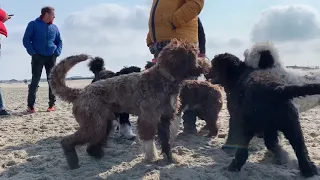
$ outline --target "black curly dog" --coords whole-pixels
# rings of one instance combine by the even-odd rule
[[[278,131],[283,132],[285,136],[289,141],[294,150],[297,157],[301,174],[305,177],[310,177],[318,174],[316,167],[309,157],[299,119],[299,113],[292,101],[293,97],[320,94],[320,84],[311,84],[299,86],[295,85],[285,85],[278,76],[272,74],[267,71],[256,70],[250,67],[246,66],[244,62],[240,61],[238,57],[228,53],[224,53],[215,56],[211,62],[212,66],[211,72],[206,76],[211,77],[217,77],[222,85],[225,89],[227,96],[227,107],[230,114],[230,125],[238,126],[235,131],[237,139],[237,149],[235,157],[227,169],[230,171],[240,171],[242,167],[248,159],[248,146],[250,141],[254,135],[263,133],[264,142],[268,150],[274,153],[276,158],[281,158],[284,151],[279,143],[278,135]],[[260,53],[261,58],[273,58],[267,52]]]
[[[141,72],[141,68],[135,66],[125,67],[123,68],[119,71],[115,73],[111,71],[105,69],[105,64],[103,58],[99,57],[95,57],[94,59],[89,62],[88,67],[89,65],[89,70],[93,72],[95,76],[91,83],[93,83],[100,80],[110,78],[121,75],[128,74],[135,72]],[[129,120],[129,116],[131,116],[127,113],[115,113],[116,118],[119,119],[119,123],[122,125],[127,124],[130,126],[131,126],[131,124]],[[134,137],[131,138],[134,139]]]

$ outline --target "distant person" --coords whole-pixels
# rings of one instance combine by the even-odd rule
[[[0,9],[0,34],[1,34],[7,37],[8,35],[7,30],[4,24],[7,20],[11,19],[11,15],[10,17],[4,10]],[[0,90],[0,116],[6,116],[10,115],[6,109],[5,109],[3,100],[1,92],[1,87]],[[0,52],[1,50],[1,40],[0,42]]]
[[[154,60],[151,62],[155,62],[159,54],[166,45],[170,43],[171,39],[175,38],[179,40],[185,39],[198,45],[200,40],[200,57],[205,57],[205,37],[203,29],[202,24],[198,17],[202,10],[204,5],[204,0],[163,0],[159,1],[153,1],[152,7],[150,11],[149,22],[149,29],[146,40],[147,45],[154,56]],[[196,125],[196,112],[192,110],[186,110],[183,115],[184,133],[189,133],[193,134],[197,132]]]
[[[35,111],[34,103],[35,104],[37,88],[39,84],[41,77],[43,67],[45,67],[48,84],[49,82],[51,69],[52,69],[56,62],[57,57],[60,56],[62,49],[62,42],[59,30],[57,26],[53,22],[55,15],[55,11],[53,7],[47,6],[41,9],[41,16],[34,20],[29,22],[24,34],[23,40],[23,44],[26,49],[28,54],[32,57],[31,61],[32,73],[32,77],[28,92],[27,107],[28,105],[28,112],[32,113],[36,112]],[[47,111],[50,112],[55,110],[55,104],[56,98],[51,89],[49,84],[49,105]]]

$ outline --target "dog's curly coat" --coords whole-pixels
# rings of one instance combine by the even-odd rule
[[[100,57],[94,57],[88,64],[89,70],[93,72],[95,76],[93,80],[92,79],[92,83],[97,81],[100,80],[110,78],[121,75],[125,74],[129,74],[135,72],[140,72],[142,68],[134,66],[126,67],[125,67],[115,73],[109,70],[106,70],[105,66],[104,59]],[[137,137],[136,136],[132,131],[131,126],[131,124],[129,120],[130,114],[125,112],[121,113],[115,113],[116,120],[115,120],[113,124],[118,128],[119,127],[121,135],[125,137],[125,138],[129,140],[133,140]],[[119,125],[118,127],[118,122],[120,122],[120,127]]]
[[[225,89],[227,96],[227,107],[230,114],[230,120],[231,124],[239,126],[234,133],[237,138],[238,147],[235,158],[229,166],[229,171],[240,171],[242,167],[245,163],[248,157],[248,146],[250,141],[255,134],[263,132],[265,144],[270,151],[272,151],[280,162],[284,151],[278,141],[278,131],[282,131],[292,146],[296,154],[299,164],[300,170],[303,176],[310,177],[317,174],[317,168],[309,158],[308,151],[305,145],[304,139],[299,120],[299,112],[293,104],[291,100],[295,97],[309,95],[320,94],[320,84],[312,84],[299,86],[297,85],[286,85],[285,81],[280,79],[276,75],[249,67],[235,56],[230,53],[216,55],[212,61],[212,69],[208,76],[218,77],[221,84]],[[261,56],[266,55],[262,53]]]
[[[159,56],[157,65],[141,73],[132,73],[98,81],[89,85],[82,89],[71,88],[66,86],[65,79],[67,72],[76,64],[89,58],[87,55],[83,55],[71,56],[63,60],[52,69],[52,79],[50,83],[54,93],[62,99],[73,104],[73,113],[80,127],[75,133],[63,138],[61,142],[68,163],[70,168],[74,169],[79,167],[78,158],[75,148],[76,145],[81,145],[88,143],[87,151],[89,155],[99,158],[103,156],[102,145],[112,127],[112,121],[115,119],[114,112],[125,112],[138,115],[138,133],[143,143],[143,148],[146,156],[146,160],[151,161],[158,158],[155,147],[154,138],[157,132],[161,143],[162,152],[166,155],[168,162],[172,161],[171,149],[169,140],[170,136],[170,124],[175,115],[175,111],[179,105],[178,96],[178,91],[183,80],[205,73],[209,70],[210,64],[204,61],[197,59],[198,49],[194,44],[174,39],[163,49]]]
[[[221,86],[212,84],[210,82],[201,80],[185,80],[182,85],[179,93],[179,97],[181,105],[178,113],[178,117],[182,117],[180,115],[188,109],[193,109],[196,113],[196,114],[200,119],[205,120],[206,124],[203,129],[209,130],[208,137],[212,136],[216,136],[218,133],[218,128],[217,123],[218,117],[223,105],[222,95],[221,90]],[[145,65],[145,69],[149,69],[156,64],[147,60],[147,64]]]

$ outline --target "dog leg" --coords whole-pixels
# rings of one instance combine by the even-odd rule
[[[168,162],[171,163],[172,163],[172,155],[170,141],[169,143],[170,137],[170,124],[171,118],[164,116],[162,116],[160,121],[158,124],[158,136],[161,144],[162,152],[163,153],[165,154]]]
[[[252,138],[253,138],[254,134],[253,132],[251,133],[252,132],[244,134],[243,133],[242,139],[240,136],[238,143],[239,145],[236,152],[235,157],[232,161],[230,165],[228,167],[228,171],[232,171],[237,172],[241,171],[241,169],[246,162],[248,158],[249,155],[248,150],[249,143]],[[249,129],[252,128],[248,126],[244,128],[248,128],[249,131],[254,129]]]
[[[229,154],[230,154],[234,155],[236,151],[236,146],[238,137],[239,131],[238,133],[239,124],[241,127],[241,124],[235,118],[230,115],[229,123],[229,127],[228,134],[226,142],[222,147],[222,150]]]
[[[217,119],[218,121],[219,115],[218,117],[219,112],[213,111],[210,112],[206,111],[203,118],[206,122],[206,127],[208,131],[209,129],[209,134],[208,132],[207,137],[212,137],[217,136],[218,132]],[[203,130],[205,128],[204,126]]]
[[[127,113],[121,113],[119,114],[120,130],[120,134],[124,137],[129,140],[133,140],[137,137],[136,136],[133,132],[131,126],[131,124],[129,120],[130,115]]]
[[[80,145],[82,145],[88,142],[89,140],[89,136],[84,132],[87,132],[80,127],[80,129],[73,134],[65,137],[63,138],[62,139],[60,143],[62,147],[64,153],[66,157],[66,159],[70,169],[76,169],[80,167],[78,157],[76,151],[75,146]]]
[[[109,135],[113,128],[112,123],[114,123],[110,120],[107,120],[106,124],[104,126],[104,124],[98,127],[100,128],[95,131],[96,135],[95,136],[95,141],[89,143],[86,150],[88,154],[89,155],[97,159],[101,159],[104,155],[104,152],[102,148],[103,144],[106,142]]]
[[[181,115],[175,115],[173,122],[170,126],[170,141],[171,143],[175,140],[179,130],[181,121],[182,119]]]
[[[288,112],[288,117],[285,121],[282,128],[281,129],[287,139],[288,139],[294,150],[298,160],[299,166],[301,173],[304,177],[311,177],[318,174],[317,168],[314,163],[310,160],[310,158],[308,154],[308,151],[305,144],[304,138],[299,120],[299,116],[298,113],[292,114],[293,113],[289,114]]]
[[[156,124],[153,124],[153,122],[151,122],[139,117],[137,127],[140,138],[142,141],[143,149],[145,154],[145,158],[147,162],[157,161],[159,157],[158,156],[155,144],[154,137],[156,133]]]
[[[266,132],[264,132],[264,141],[267,148],[269,150],[273,153],[275,157],[274,159],[276,164],[281,165],[287,163],[288,159],[288,153],[283,149],[279,143],[278,133],[277,130],[273,129],[272,127],[268,127]]]
[[[134,140],[136,138],[136,134],[134,134],[130,125],[128,124],[121,124],[120,127],[120,134],[126,138],[126,139],[130,140]]]

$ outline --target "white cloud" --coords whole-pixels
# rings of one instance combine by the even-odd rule
[[[251,40],[253,41],[270,40],[278,42],[297,41],[305,41],[313,39],[320,37],[320,20],[318,11],[309,6],[301,5],[288,5],[284,6],[277,6],[271,7],[262,12],[260,17],[258,21],[254,26],[251,33]]]
[[[269,40],[275,42],[277,48],[279,49],[281,57],[286,65],[295,65],[314,66],[319,65],[318,58],[320,54],[316,45],[320,45],[320,16],[319,12],[310,6],[304,5],[284,5],[280,6],[276,6],[270,7],[262,12],[258,20],[253,26],[250,36],[250,40],[254,42]]]
[[[64,44],[61,58],[71,55],[81,53],[87,53],[91,55],[103,57],[106,61],[107,68],[116,71],[126,65],[133,65],[144,67],[146,61],[152,58],[145,41],[147,30],[147,25],[150,7],[150,2],[146,1],[140,6],[125,6],[114,4],[100,4],[86,8],[81,11],[71,12],[61,23],[57,24],[61,32]],[[202,20],[207,38],[207,55],[211,58],[218,53],[230,52],[242,58],[243,51],[253,43],[249,40],[266,39],[275,40],[286,65],[298,64],[303,65],[308,63],[312,65],[318,64],[315,57],[319,57],[318,51],[320,43],[320,40],[316,39],[319,28],[318,23],[319,19],[318,12],[307,6],[294,5],[290,6],[282,6],[272,7],[264,11],[261,15],[258,22],[252,26],[252,39],[248,37],[237,37],[236,29],[234,34],[228,37],[217,32],[223,30],[223,25],[218,26],[220,30],[213,27],[210,21]],[[18,79],[31,78],[31,61],[22,44],[22,38],[26,24],[22,24],[14,27],[10,26],[9,33],[9,38],[2,38],[2,55],[0,59],[0,79]],[[68,76],[92,76],[85,63],[81,63],[71,70]],[[291,18],[299,21],[302,25],[289,19]],[[296,31],[291,32],[292,29],[296,29]],[[43,72],[43,79],[46,74]]]

